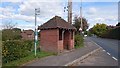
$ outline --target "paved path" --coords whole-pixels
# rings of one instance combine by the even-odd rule
[[[115,60],[102,49],[98,50],[100,51],[97,51],[85,59],[80,61],[79,61],[72,66],[118,66],[118,61]]]
[[[85,43],[85,46],[79,49],[75,50],[74,51],[59,55],[55,56],[51,56],[37,60],[33,62],[27,64],[24,66],[63,66],[68,63],[73,61],[86,54],[100,47],[97,46],[89,40],[86,39],[84,45]]]

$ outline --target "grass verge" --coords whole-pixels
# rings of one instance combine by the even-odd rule
[[[29,55],[26,57],[22,58],[18,60],[11,61],[10,63],[3,64],[3,68],[5,66],[19,66],[24,64],[25,63],[29,62],[33,60],[35,60],[39,58],[42,58],[47,56],[54,55],[54,53],[46,52],[40,51],[42,52],[37,52],[36,58],[33,51],[30,55]]]
[[[77,46],[75,46],[75,49],[84,47],[84,46],[83,42],[81,45]]]

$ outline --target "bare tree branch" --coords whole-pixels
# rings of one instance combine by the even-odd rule
[[[18,23],[14,23],[11,21],[7,21],[2,24],[4,29],[10,29],[14,28],[17,24]]]

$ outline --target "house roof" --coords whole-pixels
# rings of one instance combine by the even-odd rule
[[[21,33],[32,34],[35,32],[32,30],[25,30]]]
[[[37,28],[41,30],[44,29],[58,28],[69,29],[75,29],[73,30],[77,29],[69,23],[65,21],[65,20],[58,16],[56,16],[54,17],[42,25]]]

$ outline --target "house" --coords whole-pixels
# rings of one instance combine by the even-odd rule
[[[69,50],[74,49],[74,35],[76,28],[69,23],[65,21],[65,20],[58,16],[56,16],[54,17],[42,25],[38,27],[38,30],[40,30],[40,44],[41,50],[46,51],[58,53],[63,52],[65,50]]]
[[[21,33],[22,39],[29,40],[34,40],[34,31],[32,30],[23,30]]]
[[[112,29],[119,28],[120,26],[114,26],[110,25],[106,27],[108,28],[106,29]]]

